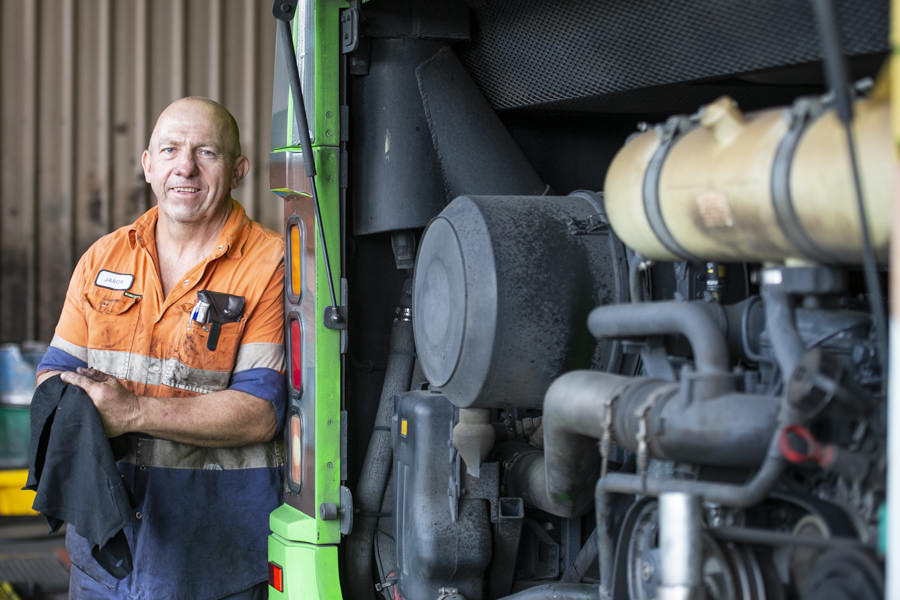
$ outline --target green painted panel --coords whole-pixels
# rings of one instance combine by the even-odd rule
[[[316,307],[315,357],[316,395],[315,439],[316,451],[316,507],[325,502],[339,504],[339,493],[341,466],[340,438],[341,380],[340,332],[326,328],[321,317],[331,302],[326,270],[317,231]],[[340,291],[340,269],[339,150],[335,148],[315,148],[318,174],[316,180],[322,218],[329,254],[336,293]],[[338,543],[340,539],[339,522],[317,519],[317,534],[315,538],[300,540],[319,543]]]
[[[347,3],[330,0],[315,0],[315,88],[312,93],[304,89],[305,95],[314,97],[316,113],[313,126],[315,130],[314,152],[317,172],[316,186],[336,291],[340,290],[341,241],[340,230],[340,166],[339,53],[340,11]],[[270,598],[329,600],[341,598],[338,570],[337,545],[341,538],[338,521],[324,521],[316,515],[310,516],[288,505],[283,505],[270,514],[269,559],[284,569],[285,593],[281,594],[270,588]],[[331,301],[319,234],[316,227],[316,249],[315,304],[316,308],[315,343],[315,507],[327,502],[339,504],[340,468],[340,437],[341,377],[340,332],[324,328],[322,314]],[[290,144],[290,126],[287,131],[273,133],[272,139],[280,139]],[[287,146],[276,150],[300,152],[300,148]],[[293,124],[292,104],[286,122]]]
[[[317,535],[316,526],[317,518],[313,518],[294,508],[285,503],[270,514],[270,528],[272,532],[288,540],[315,540]]]
[[[338,2],[334,0],[316,0],[315,7],[316,48],[315,53],[315,95],[316,107],[315,146],[339,146],[340,136],[339,87],[340,65],[340,9],[346,6],[346,2]]]
[[[268,550],[269,560],[282,567],[284,588],[282,593],[269,586],[269,599],[312,600],[341,600],[342,596],[340,588],[338,566],[338,554],[336,546],[320,546],[309,544],[291,542],[276,534],[268,537]]]
[[[313,125],[313,146],[338,146],[340,138],[339,84],[340,68],[340,9],[346,7],[348,3],[334,0],[314,0],[315,45],[314,56],[314,91],[303,90],[304,96],[313,99],[315,103],[315,116]],[[292,147],[292,133],[294,125],[293,110],[293,100],[290,95],[289,86],[275,86],[273,93],[281,92],[287,94],[288,113],[284,132],[273,132],[272,140],[281,140],[283,148]],[[296,16],[293,23],[295,47],[297,47],[299,20]],[[280,75],[282,65],[276,65],[276,80]]]

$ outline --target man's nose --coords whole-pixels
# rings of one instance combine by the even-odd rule
[[[184,151],[179,153],[177,160],[175,173],[180,176],[189,176],[193,175],[196,169],[196,161],[192,153],[188,151]]]

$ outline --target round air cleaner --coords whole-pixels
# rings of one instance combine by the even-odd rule
[[[581,193],[570,196],[459,196],[428,225],[421,242],[416,263],[413,288],[413,328],[418,356],[429,383],[460,407],[541,407],[544,393],[555,377],[571,369],[592,367],[617,371],[622,360],[617,341],[595,341],[586,328],[587,314],[594,306],[627,300],[627,280],[624,249],[606,227],[597,196]]]

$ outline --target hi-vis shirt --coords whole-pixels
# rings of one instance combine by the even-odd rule
[[[155,237],[158,209],[152,208],[131,225],[119,229],[95,242],[81,258],[71,279],[62,313],[50,346],[37,372],[89,366],[118,378],[133,394],[183,398],[232,388],[272,402],[280,432],[287,402],[284,376],[283,241],[281,236],[250,220],[238,202],[232,200],[232,210],[211,253],[164,297],[158,272]],[[118,465],[137,502],[130,528],[125,529],[134,557],[134,570],[128,578],[116,581],[94,562],[82,538],[70,529],[66,542],[73,564],[105,587],[129,598],[213,598],[235,593],[267,579],[266,546],[269,513],[280,504],[282,453],[278,441],[233,448],[205,448],[129,433],[129,451]],[[215,344],[210,343],[211,324],[191,319],[201,289],[245,298],[241,315],[221,324]]]

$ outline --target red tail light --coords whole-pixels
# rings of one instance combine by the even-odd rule
[[[268,575],[269,585],[279,592],[283,592],[283,571],[281,567],[272,562],[268,562]]]
[[[302,332],[299,320],[291,317],[289,330],[290,342],[289,348],[290,352],[291,376],[291,386],[298,392],[302,392]]]

